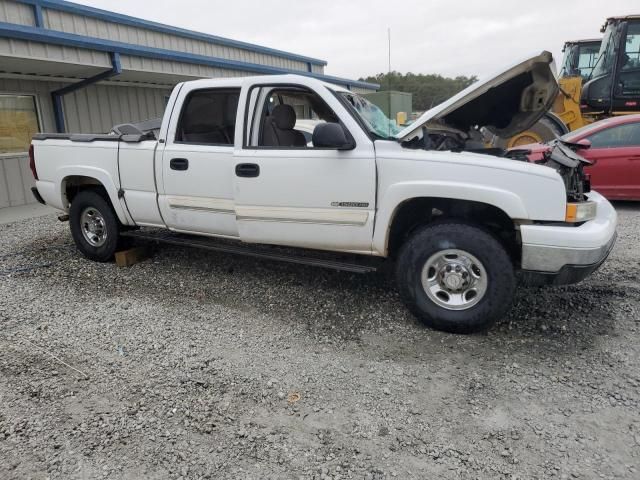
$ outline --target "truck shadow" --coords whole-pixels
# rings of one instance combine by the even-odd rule
[[[220,305],[269,317],[284,328],[302,325],[314,336],[359,343],[363,337],[378,336],[398,337],[397,355],[402,355],[402,345],[414,351],[421,349],[427,351],[441,343],[454,345],[463,342],[469,348],[482,350],[488,343],[498,345],[506,342],[531,354],[531,343],[537,343],[539,352],[568,355],[577,350],[590,349],[601,335],[616,335],[616,322],[629,316],[620,306],[630,291],[610,281],[606,266],[584,282],[574,286],[519,289],[511,312],[487,333],[463,337],[436,332],[425,327],[409,313],[400,300],[390,270],[372,274],[360,275],[226,254],[163,246],[158,248],[151,259],[127,269],[118,268],[113,264],[97,264],[86,260],[73,248],[42,251],[37,257],[41,260],[56,260],[64,264],[62,268],[37,270],[27,275],[52,276],[48,281],[75,289],[67,279],[81,270],[90,269],[103,279],[104,284],[97,286],[101,293],[133,301],[139,299],[174,306],[188,301],[201,306]],[[28,251],[42,248],[43,239],[35,239],[24,245]],[[78,299],[90,292],[90,286],[73,293]],[[166,288],[177,283],[179,288]]]
[[[385,334],[389,330],[402,330],[419,341],[425,336],[456,342],[462,337],[435,332],[425,327],[409,313],[400,300],[389,269],[375,274],[360,275],[221,254],[186,251],[163,246],[156,254],[164,258],[162,262],[174,265],[179,262],[186,273],[195,270],[201,275],[210,274],[215,280],[199,286],[197,292],[191,292],[202,303],[220,303],[236,308],[251,309],[257,313],[274,317],[284,324],[303,324],[313,335],[335,337],[345,340],[358,341],[363,334]],[[620,302],[627,294],[604,280],[607,272],[592,277],[581,284],[563,287],[519,288],[511,312],[487,333],[464,338],[473,343],[473,338],[480,341],[524,343],[523,349],[530,350],[529,341],[539,343],[543,350],[565,355],[576,349],[589,349],[599,336],[616,334],[616,311]],[[230,299],[224,284],[237,285],[238,281],[247,286],[241,296]]]

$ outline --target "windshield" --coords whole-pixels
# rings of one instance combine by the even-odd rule
[[[579,75],[586,79],[590,77],[597,60],[600,47],[600,42],[584,42],[579,44],[571,44],[566,46],[565,55],[561,72],[560,77],[576,76]]]
[[[617,38],[619,35],[617,27],[615,24],[611,23],[606,28],[596,62],[591,74],[590,78],[596,78],[611,73],[615,60],[615,49],[617,42]]]
[[[340,96],[348,102],[358,116],[369,132],[382,139],[393,139],[394,136],[402,130],[397,126],[396,122],[388,118],[380,108],[362,96],[348,92],[337,92]]]
[[[562,78],[562,77],[571,76],[575,74],[575,57],[577,52],[578,46],[575,44],[569,44],[565,46],[564,52],[564,56],[560,73],[559,77]]]

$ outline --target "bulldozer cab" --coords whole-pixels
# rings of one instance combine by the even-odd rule
[[[582,89],[581,108],[584,113],[595,115],[610,115],[625,114],[631,112],[640,112],[640,15],[608,18],[602,29],[603,37],[600,50],[594,67]]]
[[[559,74],[559,78],[580,76],[584,81],[590,77],[597,60],[601,43],[601,39],[590,39],[588,40],[567,41],[562,50],[564,55],[561,69]]]

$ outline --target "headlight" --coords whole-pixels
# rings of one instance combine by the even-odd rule
[[[592,220],[596,217],[597,209],[597,203],[590,201],[579,203],[567,203],[565,221],[572,223],[580,223]]]

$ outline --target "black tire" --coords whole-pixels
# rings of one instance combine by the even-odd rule
[[[457,221],[444,221],[431,224],[417,230],[402,246],[396,264],[396,279],[401,297],[412,313],[426,325],[437,330],[453,333],[468,334],[486,330],[507,313],[511,306],[515,290],[516,280],[513,264],[506,250],[494,236],[481,228]],[[483,297],[479,295],[476,303],[463,310],[452,310],[439,305],[429,297],[422,283],[423,269],[427,272],[425,276],[436,275],[435,269],[426,269],[427,262],[437,254],[452,249],[467,252],[481,262],[486,277]],[[448,294],[444,293],[445,300]]]
[[[96,190],[83,190],[76,195],[71,204],[69,216],[70,227],[72,236],[77,248],[83,255],[89,259],[100,262],[106,262],[112,259],[119,243],[120,223],[109,201]],[[102,218],[106,237],[104,243],[97,246],[90,243],[83,233],[83,227],[81,218],[83,214],[87,209],[92,209],[98,212]]]

